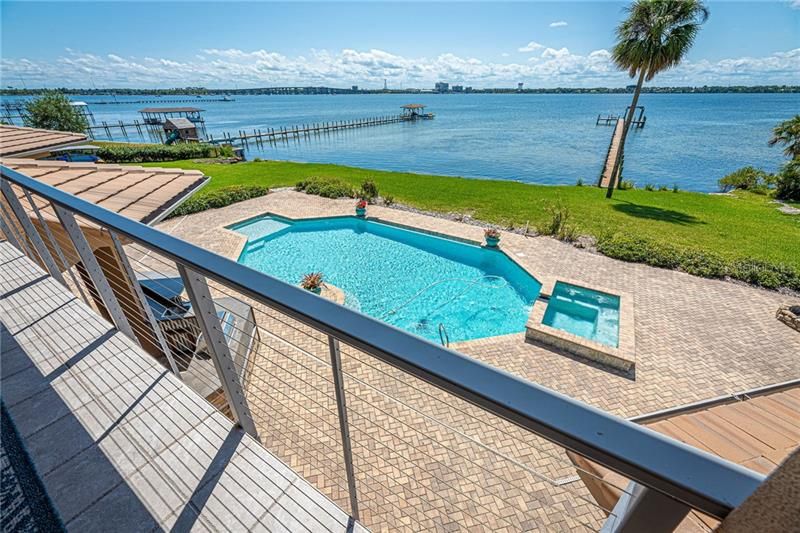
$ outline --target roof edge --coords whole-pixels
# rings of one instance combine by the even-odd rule
[[[800,387],[800,378],[765,386],[720,396],[692,403],[670,408],[628,418],[629,421],[641,424],[650,423],[682,414],[686,414],[716,406],[734,403],[745,399],[769,394],[796,387]]]

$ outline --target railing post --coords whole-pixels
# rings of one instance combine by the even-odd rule
[[[341,363],[341,354],[338,340],[332,336],[328,336],[328,340],[334,384],[335,395],[337,406],[345,465],[348,485],[352,516],[355,520],[359,520],[359,514],[356,483],[353,464],[351,444],[347,414],[344,384]]]
[[[179,263],[177,266],[192,305],[193,310],[205,339],[211,358],[214,363],[222,388],[235,420],[246,432],[258,440],[258,433],[234,365],[208,285],[204,276],[186,267]]]
[[[690,510],[688,506],[661,493],[635,482],[630,482],[603,526],[600,533],[634,533],[644,531],[651,533],[671,533],[684,519]]]
[[[75,248],[105,307],[117,329],[141,346],[138,338],[135,334],[126,317],[92,249],[74,217],[73,213],[52,202],[55,213]]]
[[[4,203],[0,202],[0,211],[5,219],[7,219],[8,223],[7,227],[10,231],[10,233],[13,237],[13,239],[17,244],[18,249],[35,261],[35,257],[34,253],[29,246],[24,234],[19,232],[19,228],[14,224],[15,216],[7,211]]]
[[[70,265],[56,239],[42,215],[40,210],[36,205],[32,196],[28,190],[23,189],[24,193],[42,228],[44,233],[48,238],[53,248],[56,252],[64,268],[64,271],[68,273],[74,285],[84,302],[89,306],[89,300],[80,284],[70,268]]]
[[[23,251],[23,248],[15,234],[5,220],[6,216],[2,213],[6,213],[5,212],[4,208],[0,214],[0,231],[2,231],[5,236],[15,247],[21,251]],[[11,221],[8,222],[12,223]]]
[[[30,220],[22,205],[7,180],[3,179],[0,182],[0,187],[4,196],[26,235],[36,250],[44,265],[52,277],[66,287],[67,285],[63,277],[50,252],[33,224]]]
[[[180,380],[182,380],[178,367],[175,361],[165,337],[154,316],[146,298],[138,281],[120,241],[114,232],[109,229],[109,235],[112,241],[119,262],[139,300],[140,304],[152,330],[163,352],[167,359],[173,374]]]

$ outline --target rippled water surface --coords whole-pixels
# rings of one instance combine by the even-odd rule
[[[292,284],[298,284],[305,273],[321,271],[326,281],[344,291],[347,306],[438,343],[446,334],[452,342],[524,331],[526,320],[541,288],[541,284],[502,252],[353,217],[342,217],[292,222],[280,218],[265,217],[233,228],[249,237],[239,262]]]
[[[597,180],[613,128],[594,125],[598,113],[622,113],[631,95],[425,94],[415,95],[270,96],[235,96],[234,102],[217,102],[194,98],[188,103],[97,105],[92,102],[107,101],[112,97],[76,97],[88,102],[98,122],[139,119],[138,109],[149,106],[193,105],[204,109],[208,132],[218,138],[224,132],[233,133],[325,121],[346,120],[398,113],[402,103],[423,102],[437,117],[433,120],[357,129],[259,147],[250,144],[249,157],[344,164],[379,169],[512,180],[549,184],[574,184],[579,177],[588,183]],[[783,160],[780,148],[767,146],[772,126],[800,111],[800,94],[686,94],[658,95],[644,94],[641,101],[646,108],[647,126],[631,134],[625,162],[625,175],[642,186],[648,183],[701,191],[716,191],[716,181],[723,175],[747,164],[775,171]],[[144,97],[116,97],[119,102],[140,100]]]

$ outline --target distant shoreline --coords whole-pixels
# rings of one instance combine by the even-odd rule
[[[74,88],[0,89],[0,96],[35,96],[53,90],[69,95],[94,96],[140,96],[144,95],[161,96],[192,95],[203,96],[244,95],[326,95],[413,94],[417,95],[464,94],[627,94],[633,92],[633,86],[612,88],[606,87],[584,88],[531,88],[527,89],[505,88],[495,88],[475,89],[467,87],[463,90],[436,91],[419,89],[378,90],[306,86],[308,87],[270,87],[246,89],[210,89],[194,87],[167,89],[130,89],[120,88],[98,89]],[[644,87],[642,92],[646,94],[719,94],[723,93],[744,94],[800,94],[800,85],[762,85],[757,86]]]

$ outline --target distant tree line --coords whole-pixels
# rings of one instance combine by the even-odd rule
[[[69,95],[127,96],[136,95],[149,96],[200,95],[271,95],[282,94],[303,95],[326,94],[420,94],[422,89],[402,89],[378,90],[327,87],[270,87],[243,89],[210,89],[202,87],[189,87],[165,89],[141,89],[119,88],[96,89],[78,88],[58,88],[54,91]],[[706,86],[658,87],[642,87],[641,92],[649,94],[726,93],[800,93],[800,85],[766,85],[748,86]],[[482,89],[468,88],[463,91],[446,91],[455,94],[470,93],[484,94],[488,93],[511,94],[619,94],[634,93],[635,85],[622,88],[603,87],[585,88],[572,88],[568,87],[519,89],[515,88],[486,88]],[[6,88],[0,90],[0,95],[9,96],[23,96],[43,94],[54,89],[24,89]]]

